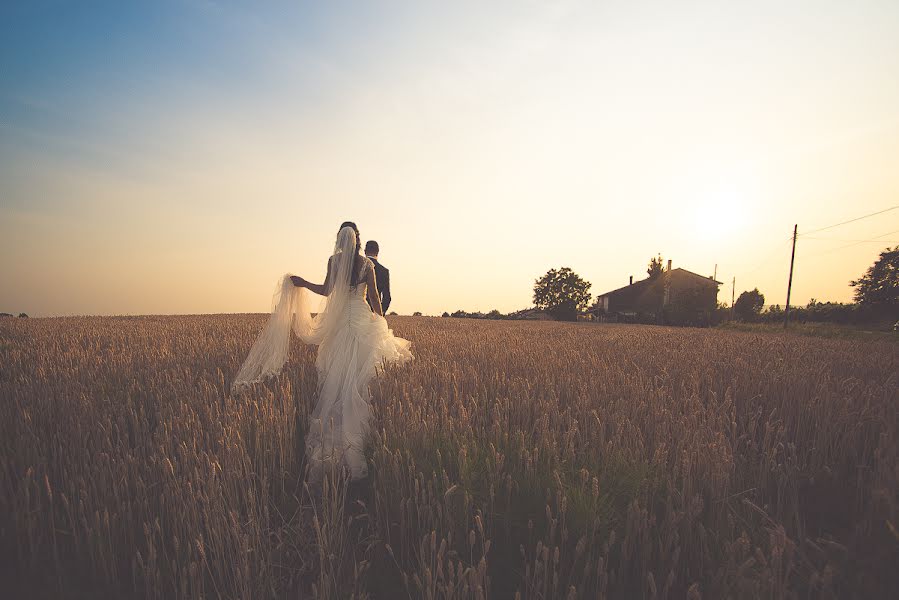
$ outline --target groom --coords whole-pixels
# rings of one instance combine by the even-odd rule
[[[378,262],[379,245],[376,241],[371,240],[366,243],[365,250],[366,256],[373,261],[375,269],[375,281],[381,301],[383,313],[387,315],[387,310],[391,300],[389,276],[389,270]]]

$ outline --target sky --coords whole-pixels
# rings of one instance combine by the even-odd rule
[[[31,0],[0,5],[0,311],[49,315],[265,312],[280,276],[289,271],[320,282],[341,221],[355,220],[364,240],[376,239],[391,276],[392,308],[401,314],[522,309],[531,305],[534,281],[552,267],[571,266],[600,294],[645,276],[649,258],[659,253],[680,267],[724,281],[718,300],[758,286],[769,304],[785,303],[793,224],[799,225],[792,302],[850,301],[851,286],[885,247],[899,244],[899,209],[822,231],[810,232],[899,205],[899,4],[893,1],[465,2],[51,2]]]

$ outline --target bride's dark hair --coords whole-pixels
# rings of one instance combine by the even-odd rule
[[[341,224],[341,225],[337,233],[345,227],[351,227],[354,231],[356,235],[356,242],[355,255],[357,256],[361,254],[361,237],[358,228],[354,222],[347,221]],[[351,266],[349,278],[350,286],[355,287],[357,283],[357,270],[355,266],[355,256],[354,261]]]

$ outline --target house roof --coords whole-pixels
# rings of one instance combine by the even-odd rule
[[[706,281],[710,281],[720,285],[724,283],[707,276],[703,276],[691,271],[682,268],[678,268],[674,271],[681,271],[688,274],[693,276],[698,277]]]
[[[599,295],[598,297],[609,295],[626,289],[631,289],[635,286],[642,286],[652,281],[651,277],[646,279],[638,281],[610,291]]]
[[[598,297],[602,297],[627,289],[632,289],[636,286],[642,286],[652,281],[652,278],[647,278],[628,285],[626,285],[599,295]],[[688,270],[681,268],[676,268],[671,271],[678,271],[698,278],[704,281],[717,284],[722,286],[722,282],[720,282],[711,278],[703,276]]]

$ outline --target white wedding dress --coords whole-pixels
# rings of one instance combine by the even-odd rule
[[[313,317],[309,307],[308,290],[294,286],[289,274],[284,276],[275,297],[275,307],[268,323],[255,342],[232,385],[232,391],[238,391],[279,373],[286,361],[291,328],[304,342],[318,345],[316,368],[318,376],[318,398],[310,419],[310,427],[305,441],[311,480],[319,479],[324,468],[338,462],[345,463],[353,480],[364,477],[368,474],[363,449],[371,412],[368,384],[381,366],[406,362],[412,358],[409,341],[393,335],[384,317],[374,314],[366,301],[367,281],[374,281],[374,263],[364,256],[358,261],[355,230],[345,226],[339,233],[334,253],[329,261],[329,274],[325,286],[328,293],[322,306]],[[356,268],[356,262],[361,262],[355,278],[350,278],[350,270]]]

